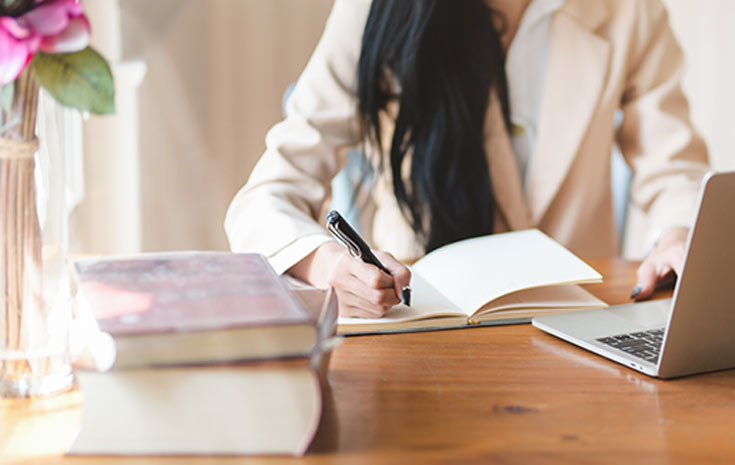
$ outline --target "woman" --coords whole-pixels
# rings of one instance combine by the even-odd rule
[[[614,224],[610,188],[610,152],[615,140],[634,173],[630,199],[647,214],[653,248],[639,270],[635,298],[649,297],[657,281],[681,267],[687,228],[693,218],[700,179],[707,169],[706,148],[689,123],[688,107],[680,88],[682,57],[660,0],[373,0],[336,0],[321,40],[287,104],[288,117],[267,133],[267,150],[227,212],[226,227],[232,250],[264,252],[275,268],[320,287],[335,286],[342,316],[378,317],[399,301],[400,290],[410,279],[410,271],[402,264],[448,242],[488,233],[538,227],[581,256],[614,256],[619,246]],[[344,247],[332,240],[321,225],[331,179],[339,170],[344,149],[361,144],[378,172],[363,231],[392,275],[350,258]],[[624,116],[618,129],[615,125],[616,111]]]

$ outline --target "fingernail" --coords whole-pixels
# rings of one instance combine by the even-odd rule
[[[633,289],[631,295],[630,294],[630,299],[633,299],[641,292],[642,288],[640,285],[636,285]]]

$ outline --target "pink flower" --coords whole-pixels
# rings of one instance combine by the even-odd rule
[[[30,61],[34,54],[39,48],[42,39],[31,30],[23,26],[15,19],[11,17],[0,17],[0,86],[13,81],[20,74]]]
[[[26,25],[42,38],[40,50],[49,53],[69,53],[83,50],[89,44],[90,25],[83,11],[81,3],[76,0],[49,0],[41,3],[20,17],[19,22]]]
[[[0,17],[0,86],[13,81],[28,64],[35,53],[39,50],[48,53],[69,53],[83,50],[89,44],[90,28],[89,21],[83,13],[81,3],[76,0],[37,0],[37,5],[18,18],[4,16]]]

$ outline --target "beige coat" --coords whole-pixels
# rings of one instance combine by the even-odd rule
[[[511,145],[504,131],[489,130],[486,143],[492,156],[489,163],[496,202],[496,230],[501,231],[538,227],[581,256],[615,256],[620,247],[614,222],[610,181],[610,155],[615,140],[634,173],[630,194],[632,203],[647,214],[650,231],[663,231],[672,226],[692,224],[700,181],[708,168],[706,147],[689,122],[688,104],[680,88],[682,53],[669,27],[667,15],[659,0],[568,0],[552,17],[551,38],[536,146],[528,168],[527,191],[525,196]],[[323,212],[330,195],[330,181],[344,162],[344,149],[361,143],[356,111],[357,64],[363,29],[370,5],[368,0],[336,0],[322,38],[287,104],[287,118],[270,130],[266,138],[267,150],[230,206],[225,224],[232,250],[264,252],[278,271],[284,271],[329,238],[323,226]],[[363,228],[375,248],[389,250],[402,260],[413,260],[423,252],[399,210],[385,173],[372,193],[372,208],[366,208]],[[498,105],[489,105],[487,127],[503,125]],[[614,127],[614,114],[621,109],[624,120],[616,134]]]

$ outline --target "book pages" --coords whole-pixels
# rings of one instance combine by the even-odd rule
[[[560,284],[599,282],[602,278],[598,272],[548,236],[537,230],[521,231],[480,237],[459,242],[442,247],[428,254],[414,264],[413,270],[457,306],[471,313],[493,300],[514,291],[530,288]]]
[[[408,307],[402,304],[396,305],[378,320],[371,318],[350,318],[342,317],[338,318],[338,325],[351,325],[367,327],[375,324],[377,320],[382,324],[389,325],[394,323],[446,316],[461,316],[466,319],[469,315],[455,305],[436,289],[424,280],[422,276],[414,273],[411,281],[412,291],[412,305]]]

